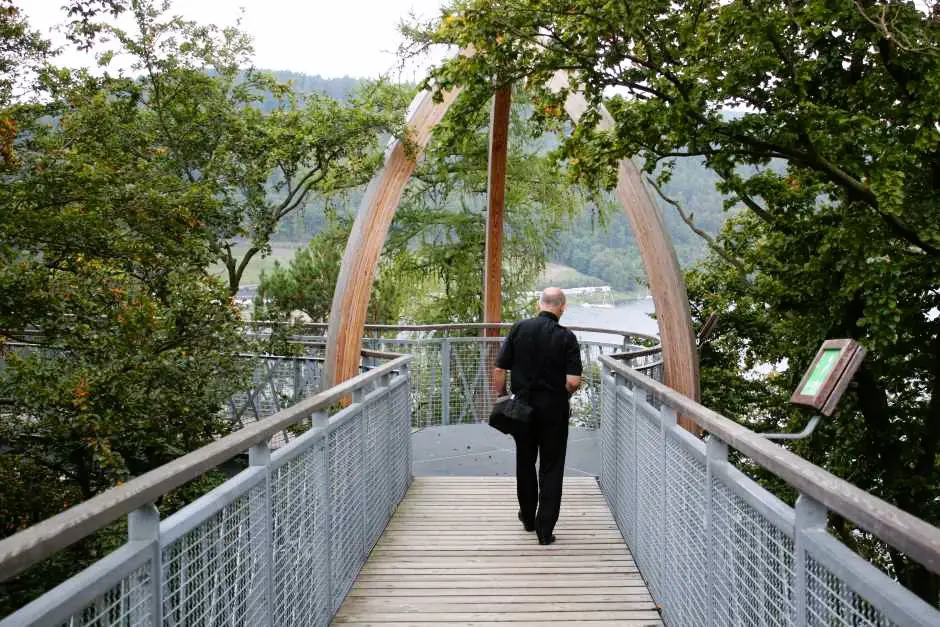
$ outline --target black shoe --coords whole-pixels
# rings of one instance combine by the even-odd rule
[[[556,535],[551,535],[550,538],[539,538],[538,542],[540,546],[541,545],[549,545],[553,543],[556,539]]]
[[[518,519],[523,523],[523,526],[526,532],[531,532],[535,530],[535,526],[533,522],[533,524],[527,524],[522,515],[521,510],[517,514]]]

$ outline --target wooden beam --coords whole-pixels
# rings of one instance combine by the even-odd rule
[[[423,92],[417,95],[410,108],[407,121],[409,139],[406,143],[398,139],[389,145],[383,167],[371,181],[363,198],[346,247],[333,298],[327,332],[327,346],[323,387],[335,385],[358,374],[362,336],[376,267],[392,220],[404,189],[416,165],[417,160],[427,145],[432,129],[439,123],[460,91],[455,89],[444,94],[442,101],[435,103],[430,92]]]
[[[686,288],[671,239],[664,225],[661,214],[651,197],[636,166],[629,159],[620,162],[616,194],[628,216],[645,267],[653,298],[661,337],[664,369],[664,383],[695,401],[700,399],[698,363],[698,355],[693,332]],[[696,434],[699,430],[692,420],[679,415],[679,425]]]
[[[496,92],[491,110],[490,127],[488,190],[488,205],[484,273],[484,303],[483,322],[501,323],[501,270],[502,254],[509,124],[511,100],[511,87],[506,87]],[[499,329],[487,329],[486,336],[499,336]]]
[[[658,209],[644,184],[637,168],[631,160],[625,159],[619,163],[617,195],[631,224],[646,271],[655,307],[663,352],[665,384],[695,401],[700,399],[698,358],[692,326],[688,298],[683,276],[670,238]],[[587,109],[587,102],[580,92],[569,92],[565,104],[566,111],[576,123]],[[549,88],[556,91],[570,87],[569,74],[559,70],[549,83]],[[598,130],[609,131],[615,129],[615,122],[603,106]],[[680,416],[680,426],[694,432],[699,431],[692,421]]]

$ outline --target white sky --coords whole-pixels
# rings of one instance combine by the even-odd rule
[[[171,12],[195,21],[225,26],[233,25],[242,14],[241,29],[254,37],[256,67],[272,70],[290,70],[329,77],[376,77],[385,73],[402,80],[415,81],[423,77],[422,65],[413,64],[399,74],[396,53],[401,37],[397,30],[398,24],[412,13],[423,18],[437,17],[445,0],[174,0]],[[17,2],[29,18],[30,24],[58,44],[62,39],[50,31],[53,26],[64,21],[63,0],[30,0]],[[60,57],[60,63],[67,65],[90,64],[89,59],[73,53]]]

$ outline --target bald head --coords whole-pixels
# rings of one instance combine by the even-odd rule
[[[560,317],[565,310],[566,300],[564,293],[560,288],[552,287],[548,287],[543,290],[539,302],[539,307],[540,311],[548,311],[553,313]]]

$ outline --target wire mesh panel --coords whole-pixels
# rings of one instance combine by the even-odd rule
[[[616,472],[618,460],[623,456],[621,450],[622,440],[617,432],[620,428],[615,386],[606,380],[602,387],[601,400],[601,420],[600,425],[601,447],[600,482],[602,486],[609,486],[613,489],[608,492],[612,495],[617,496],[621,494],[617,484],[620,478]],[[611,508],[616,518],[616,506],[612,501]]]
[[[152,577],[153,561],[148,561],[126,576],[121,581],[62,623],[62,627],[103,627],[113,625],[130,625],[151,626],[155,624],[153,613],[153,582]]]
[[[615,509],[615,513],[625,537],[635,544],[637,523],[637,474],[638,462],[636,441],[637,437],[637,388],[626,385],[615,386],[619,418],[618,423],[619,428],[617,434],[621,441],[619,447],[620,455],[617,460],[616,472],[618,480],[614,485],[622,494]]]
[[[330,539],[333,603],[332,612],[338,608],[351,586],[364,559],[363,548],[363,526],[364,478],[361,471],[363,459],[363,426],[361,418],[362,411],[361,407],[353,410],[355,415],[333,428],[329,434],[330,488],[331,516]]]
[[[570,399],[571,411],[571,425],[584,428],[596,429],[600,427],[601,415],[601,405],[602,371],[599,359],[600,355],[613,353],[622,351],[624,347],[612,344],[589,341],[581,341],[579,345],[583,369],[581,386]]]
[[[806,571],[806,615],[802,624],[824,626],[887,626],[895,624],[886,618],[883,613],[859,595],[843,580],[836,576],[811,556],[807,556]]]
[[[257,624],[265,614],[267,585],[266,520],[267,499],[265,482],[258,482],[255,486],[194,528],[168,544],[162,549],[162,590],[164,622],[169,625],[206,626],[225,624]]]
[[[492,392],[492,374],[495,361],[504,338],[498,337],[421,337],[417,338],[364,338],[363,345],[371,350],[392,351],[414,355],[410,365],[413,380],[411,400],[413,410],[412,427],[421,428],[450,424],[474,424],[487,421],[494,399]],[[580,342],[583,370],[582,385],[570,400],[572,426],[595,429],[600,426],[601,396],[601,370],[597,357],[625,350],[621,344],[590,341]]]
[[[302,446],[303,452],[281,464],[273,463],[270,472],[272,527],[272,563],[271,572],[273,601],[272,605],[273,625],[310,625],[327,624],[331,615],[331,603],[329,567],[329,517],[327,449],[326,439],[322,433],[307,433],[305,442],[299,439],[293,444]]]
[[[493,385],[493,370],[502,338],[452,338],[448,340],[450,347],[449,384],[450,397],[449,404],[450,412],[449,423],[454,424],[468,424],[486,422],[495,398],[492,391]]]
[[[715,555],[714,571],[719,575],[713,580],[715,586],[714,597],[716,621],[740,624],[754,624],[781,625],[788,624],[792,594],[794,546],[790,532],[780,527],[792,527],[792,519],[776,521],[741,497],[740,484],[753,482],[732,470],[733,483],[724,478],[716,479],[711,490]],[[753,483],[753,493],[772,501],[777,499]]]
[[[685,434],[669,429],[667,433],[665,453],[665,476],[664,577],[670,577],[671,585],[663,586],[667,601],[664,605],[664,619],[671,624],[701,625],[707,623],[708,615],[707,587],[702,584],[712,576],[708,571],[707,541],[705,525],[706,500],[707,495],[704,489],[706,474],[704,445],[691,437],[685,438]]]
[[[390,421],[388,415],[387,395],[370,395],[363,407],[363,444],[362,448],[363,456],[361,470],[364,476],[363,485],[364,495],[363,508],[363,554],[367,554],[378,539],[384,529],[388,514],[384,504],[384,495],[388,492],[390,431]]]
[[[637,493],[636,501],[637,517],[634,553],[638,566],[646,579],[654,598],[663,598],[663,592],[661,576],[663,566],[664,481],[664,462],[663,453],[664,445],[659,411],[648,405],[642,398],[637,401],[636,421],[637,455],[636,487]]]
[[[409,365],[412,380],[411,395],[411,404],[413,409],[412,424],[413,428],[422,428],[439,425],[446,421],[446,408],[443,403],[446,388],[443,384],[444,374],[442,370],[442,348],[445,338],[395,339],[387,339],[365,338],[362,345],[372,350],[390,351],[409,354],[413,357]]]
[[[390,396],[388,421],[391,426],[389,456],[390,472],[390,485],[386,498],[386,504],[390,516],[392,510],[403,498],[410,484],[412,463],[411,430],[411,397],[406,379],[402,378],[399,382],[393,383]]]
[[[273,415],[279,411],[315,394],[321,385],[323,370],[322,358],[308,357],[289,358],[272,356],[242,357],[253,362],[253,369],[248,388],[236,394],[230,399],[225,408],[225,415],[233,424],[235,428],[241,428],[250,423]],[[291,433],[285,430],[272,439],[270,446],[275,449],[281,447],[292,439]]]

